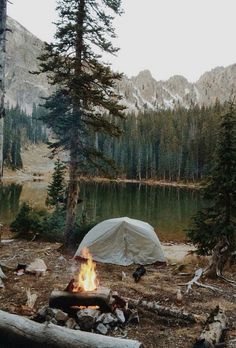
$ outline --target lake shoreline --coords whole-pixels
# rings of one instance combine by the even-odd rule
[[[88,177],[82,176],[78,179],[82,182],[108,183],[127,184],[136,184],[154,186],[161,186],[181,188],[197,189],[198,191],[203,186],[201,182],[184,182],[159,180],[149,179],[143,179],[139,180],[135,179],[121,179],[123,178],[112,179],[104,177]],[[2,182],[10,182],[14,181],[18,183],[19,182],[32,181],[44,181],[48,182],[51,180],[52,172],[36,173],[30,173],[23,170],[11,171],[13,170],[6,169],[3,178]]]
[[[193,244],[186,242],[179,241],[167,242],[163,240],[161,243],[162,248],[168,264],[179,263],[183,263],[188,256],[194,257],[196,249]],[[8,245],[20,243],[22,242],[27,244],[27,243],[31,244],[32,241],[25,240],[20,238],[19,239],[15,237],[14,233],[10,230],[9,226],[4,226],[2,231],[2,235],[0,241],[0,245]],[[39,243],[43,245],[49,245],[53,246],[58,245],[58,251],[61,244],[56,242],[52,242],[44,241],[39,239],[33,243]]]

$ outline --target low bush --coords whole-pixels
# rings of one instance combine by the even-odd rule
[[[33,209],[28,203],[23,203],[19,212],[16,218],[11,224],[10,226],[12,231],[16,232],[18,237],[29,239],[35,238],[35,236],[38,236],[42,234],[42,225],[45,219],[47,218],[48,214],[46,210]]]
[[[63,208],[57,207],[53,212],[49,212],[45,210],[41,210],[33,208],[27,203],[23,203],[19,212],[15,220],[12,222],[11,227],[12,231],[16,232],[18,237],[26,239],[40,239],[45,241],[54,242],[63,242],[63,234],[65,226],[66,216],[66,212]],[[82,215],[78,217],[76,226],[72,240],[73,239],[75,247],[79,245],[84,237],[92,227],[96,226],[96,222],[92,222],[85,218],[86,214],[82,214]]]

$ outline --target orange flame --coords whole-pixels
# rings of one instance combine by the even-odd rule
[[[93,262],[92,257],[87,248],[82,249],[82,257],[87,259],[87,262],[82,264],[81,265],[80,271],[77,277],[74,282],[74,287],[73,292],[89,291],[93,291],[94,290],[98,287],[98,283],[97,276],[95,271],[96,265],[97,264]]]

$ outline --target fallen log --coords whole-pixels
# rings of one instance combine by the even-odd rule
[[[198,338],[193,346],[193,348],[213,348],[218,344],[219,344],[223,333],[227,326],[227,318],[223,310],[218,306],[211,312],[211,313],[205,323],[204,328],[199,338]]]
[[[26,348],[38,348],[43,346],[45,348],[107,348],[143,348],[143,345],[139,341],[134,340],[115,338],[81,331],[77,330],[73,330],[52,324],[40,324],[20,316],[1,311],[0,312],[0,331],[1,343],[14,345],[14,347],[19,348],[23,347]]]
[[[158,304],[157,302],[153,301],[135,300],[131,299],[127,299],[128,303],[136,307],[140,306],[141,307],[155,311],[158,315],[162,316],[166,316],[170,317],[187,321],[191,323],[196,323],[198,318],[194,315],[190,313],[184,312],[185,311],[179,309],[166,307]]]
[[[72,307],[77,306],[86,306],[84,307],[93,306],[98,306],[103,312],[107,312],[111,311],[110,302],[110,289],[103,288],[99,288],[98,290],[87,292],[77,292],[57,291],[53,291],[50,296],[49,301],[49,306],[52,308],[57,308],[62,310],[68,313]]]

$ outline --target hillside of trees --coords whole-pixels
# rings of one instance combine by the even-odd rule
[[[147,179],[173,181],[197,181],[202,179],[208,174],[214,160],[214,154],[216,143],[216,132],[220,116],[225,109],[224,105],[217,103],[213,106],[207,107],[192,106],[190,109],[180,108],[173,110],[146,111],[138,114],[128,114],[125,120],[117,120],[116,124],[124,131],[119,138],[113,138],[100,134],[96,138],[92,135],[90,141],[95,141],[98,150],[104,152],[105,156],[112,158],[116,164],[117,172],[109,173],[113,176],[130,179]],[[28,115],[18,107],[6,109],[4,136],[4,164],[13,169],[22,168],[21,149],[29,144],[36,144],[48,142],[47,129],[41,118],[45,116],[46,110],[42,107],[34,106],[32,115]],[[83,168],[85,175],[99,175],[97,170],[89,168]]]
[[[120,126],[123,130],[123,134],[120,138],[111,140],[103,136],[98,137],[97,145],[100,150],[115,160],[119,171],[119,177],[131,179],[152,179],[172,181],[186,180],[187,181],[198,181],[208,174],[214,160],[214,152],[216,144],[216,132],[220,116],[226,107],[217,103],[213,106],[209,107],[204,107],[194,106],[189,109],[180,108],[175,110],[146,111],[137,115],[133,114],[129,114],[126,121],[120,121]]]
[[[33,110],[31,115],[26,114],[25,112],[21,110],[19,106],[13,107],[6,107],[6,115],[4,121],[4,143],[3,152],[4,164],[8,167],[12,168],[13,170],[22,168],[23,166],[21,155],[21,148],[30,144],[38,144],[42,142],[44,143],[47,142],[47,132],[46,127],[40,119],[41,117],[45,115],[45,108],[33,106]]]

